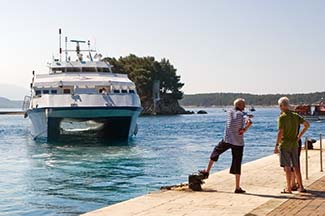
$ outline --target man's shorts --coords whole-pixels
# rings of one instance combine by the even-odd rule
[[[218,144],[213,150],[211,154],[210,159],[214,161],[218,161],[220,155],[222,154],[229,149],[231,149],[232,153],[232,161],[230,171],[231,174],[241,174],[241,166],[243,155],[244,146],[238,146],[227,143],[222,140]]]
[[[281,149],[279,150],[280,164],[281,167],[299,167],[299,160],[298,147],[288,150],[284,149]]]
[[[299,139],[298,144],[298,158],[300,158],[302,146],[302,142],[301,139]],[[294,172],[293,166],[292,168],[291,166],[291,171]],[[298,160],[298,161],[300,165],[300,160]]]

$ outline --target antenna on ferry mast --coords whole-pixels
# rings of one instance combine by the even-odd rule
[[[62,53],[61,40],[61,28],[59,28],[59,47],[60,61],[62,61]]]
[[[81,60],[82,62],[82,54],[80,52],[83,50],[80,50],[80,43],[84,43],[87,41],[77,40],[70,40],[70,42],[72,42],[76,43],[76,50],[77,56],[80,62]]]
[[[65,40],[65,60],[67,63],[68,59],[68,54],[67,47],[68,39],[66,35]]]
[[[93,61],[92,55],[91,54],[90,41],[89,39],[88,42],[89,56],[90,60]]]

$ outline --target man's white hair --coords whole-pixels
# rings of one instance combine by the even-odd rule
[[[241,102],[245,103],[245,99],[241,98],[237,98],[234,102],[235,103],[233,103],[236,108],[240,102]]]
[[[280,105],[289,106],[289,99],[286,97],[282,97],[278,100],[278,104]]]

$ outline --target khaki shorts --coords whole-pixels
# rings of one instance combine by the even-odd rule
[[[292,149],[286,150],[288,149],[279,149],[280,166],[283,167],[299,167],[299,154],[298,147]]]

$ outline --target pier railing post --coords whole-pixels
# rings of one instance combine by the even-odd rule
[[[308,180],[308,138],[306,138],[305,141],[305,170],[306,180]]]
[[[320,134],[320,172],[323,172],[323,166],[322,151],[322,134]]]

